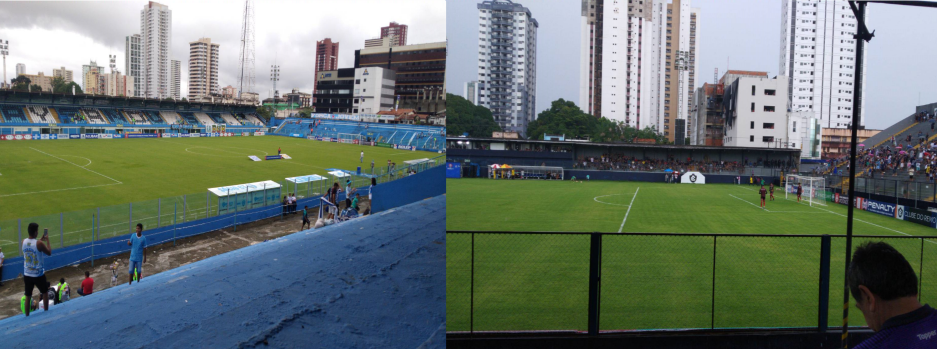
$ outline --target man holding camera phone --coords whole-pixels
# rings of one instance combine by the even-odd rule
[[[48,239],[48,229],[45,229],[41,239],[37,240],[38,231],[39,227],[37,223],[30,223],[28,227],[28,238],[22,242],[22,252],[24,267],[24,273],[25,295],[27,299],[31,299],[33,288],[38,287],[43,304],[45,309],[48,309],[48,304],[49,300],[47,295],[50,284],[46,279],[44,272],[43,257],[40,252],[51,257],[51,245]],[[29,317],[30,311],[29,306],[25,310],[25,315]]]

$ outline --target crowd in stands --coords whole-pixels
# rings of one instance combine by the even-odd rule
[[[912,145],[912,143],[901,143],[893,139],[890,143],[878,148],[858,151],[856,160],[857,166],[857,176],[872,178],[878,176],[883,177],[887,175],[902,177],[906,175],[909,180],[913,180],[916,172],[920,178],[925,178],[930,181],[935,180],[935,167],[937,167],[937,142],[923,142]],[[831,174],[836,175],[847,175],[850,167],[848,158],[834,162]]]
[[[759,167],[780,169],[787,172],[794,168],[796,164],[791,161],[757,159],[756,161],[726,161],[722,160],[714,161],[694,160],[690,158],[680,160],[672,157],[667,159],[640,159],[636,157],[618,156],[604,154],[599,157],[579,157],[572,167],[581,169],[636,171],[662,171],[667,169],[678,170],[682,172],[693,171],[708,173],[728,172],[741,174],[745,172],[746,167]]]

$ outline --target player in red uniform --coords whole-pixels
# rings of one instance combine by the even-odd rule
[[[759,189],[759,193],[761,198],[760,205],[761,208],[765,208],[766,204],[765,202],[767,191],[762,184],[760,191]]]
[[[803,190],[801,184],[798,184],[796,191],[797,197],[797,201],[799,202],[801,201],[801,197]]]
[[[772,182],[771,184],[770,182],[769,187],[770,200],[773,201],[774,201],[774,190],[775,188]]]

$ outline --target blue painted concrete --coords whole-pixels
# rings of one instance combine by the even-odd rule
[[[9,348],[52,347],[118,348],[143,347],[165,348],[176,347],[352,348],[357,347],[406,348],[444,348],[445,310],[445,196],[437,196],[370,216],[317,230],[304,231],[213,257],[145,278],[139,283],[114,287],[52,307],[50,311],[0,320],[0,343]]]

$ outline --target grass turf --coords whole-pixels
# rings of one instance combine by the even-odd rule
[[[55,248],[61,246],[60,235],[64,235],[64,246],[91,241],[91,216],[101,210],[99,239],[130,233],[130,203],[133,202],[133,223],[142,222],[147,229],[172,224],[174,208],[178,211],[175,220],[182,222],[212,216],[207,206],[217,204],[206,194],[208,188],[269,180],[282,183],[284,178],[312,174],[327,175],[326,167],[353,170],[360,166],[364,172],[370,171],[370,161],[374,159],[376,168],[385,168],[388,160],[395,161],[400,169],[404,160],[436,157],[436,153],[418,152],[272,136],[260,137],[92,140],[0,141],[0,242],[7,259],[17,255],[17,229],[21,229],[25,239],[27,225],[32,221],[50,230],[50,241]],[[248,159],[248,155],[263,156],[276,153],[278,146],[293,159],[255,162]],[[364,163],[358,162],[361,150],[365,153]],[[22,228],[18,227],[18,218],[22,218]],[[182,195],[186,195],[184,213]],[[358,179],[363,186],[367,179]]]
[[[768,202],[767,211],[759,208],[756,187],[732,185],[681,185],[641,182],[499,181],[483,179],[447,180],[447,230],[602,232],[702,233],[815,235],[819,237],[731,237],[607,235],[603,237],[600,322],[601,330],[764,327],[810,327],[818,325],[820,234],[843,235],[846,227],[846,206],[835,204],[811,207],[785,199],[782,190],[776,190],[776,200]],[[589,235],[560,234],[552,235],[480,234],[474,236],[474,277],[472,281],[471,234],[447,234],[447,331],[468,331],[471,327],[476,331],[533,330],[587,330]],[[881,239],[895,246],[909,261],[921,279],[921,302],[937,303],[937,239],[891,239]],[[859,210],[855,212],[854,235],[936,236],[935,229]],[[831,248],[829,326],[842,326],[842,311],[845,238],[833,238]],[[850,326],[866,324],[851,299]],[[856,238],[853,247],[869,239]]]

